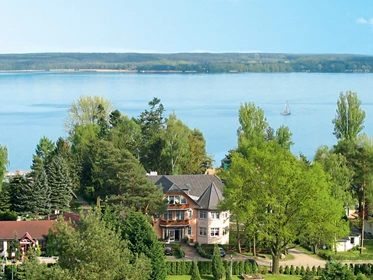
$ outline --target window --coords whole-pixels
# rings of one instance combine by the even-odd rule
[[[229,227],[225,227],[223,230],[223,235],[225,235],[229,233]]]
[[[172,220],[172,211],[167,211],[164,215],[164,220]]]
[[[193,213],[191,209],[189,209],[188,212],[188,219],[191,219],[192,217],[192,215]]]
[[[187,201],[185,197],[181,195],[180,196],[178,195],[169,195],[171,196],[167,196],[168,205],[169,204],[187,204]]]
[[[224,219],[228,218],[228,212],[226,211],[224,212],[222,212],[222,216]]]
[[[219,236],[219,228],[211,228],[211,232],[210,233],[212,237],[217,236]]]
[[[353,236],[350,240],[350,243],[352,244],[356,243],[355,242],[354,243],[355,239]]]
[[[187,232],[187,236],[188,234],[189,236],[192,235],[192,229],[189,225]]]
[[[205,211],[201,211],[200,213],[200,217],[199,215],[200,219],[206,219],[207,217],[207,212]]]
[[[219,213],[217,212],[211,212],[211,219],[219,219]]]
[[[200,227],[199,230],[199,235],[202,236],[206,236],[207,234],[207,229],[203,227]]]
[[[180,203],[183,204],[187,204],[187,201],[185,197],[184,196],[180,196]]]
[[[176,211],[176,220],[184,220],[185,219],[184,216],[184,211]]]

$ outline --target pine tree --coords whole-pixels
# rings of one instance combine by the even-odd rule
[[[6,211],[10,209],[11,207],[11,199],[9,191],[9,185],[10,184],[3,182],[2,187],[0,191],[0,211]]]
[[[51,195],[51,190],[49,186],[47,177],[46,172],[43,166],[41,166],[39,171],[34,179],[31,196],[32,200],[30,203],[32,205],[31,209],[33,214],[40,215],[51,214],[51,203],[50,199]]]
[[[23,210],[22,199],[21,201],[20,195],[23,190],[24,186],[27,184],[27,180],[22,176],[21,175],[17,175],[10,179],[9,187],[10,199],[11,208],[9,209],[18,213],[21,213]]]
[[[198,266],[197,263],[197,261],[193,261],[192,263],[192,267],[191,276],[190,280],[201,280],[201,279]]]
[[[218,280],[223,279],[224,275],[225,275],[224,266],[220,256],[220,251],[217,245],[215,243],[212,259],[212,273],[214,277],[215,280]]]
[[[47,172],[48,184],[50,188],[50,202],[52,211],[55,210],[63,210],[69,207],[69,203],[71,200],[71,184],[69,171],[65,160],[61,157],[55,155],[47,165]]]
[[[128,240],[128,247],[134,255],[139,255],[143,254],[151,260],[152,272],[150,278],[159,280],[166,279],[166,265],[163,246],[158,240],[154,230],[150,224],[147,218],[144,214],[137,212],[131,211],[127,213],[127,214],[121,226],[122,236],[123,240]]]

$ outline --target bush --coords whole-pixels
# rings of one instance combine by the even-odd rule
[[[296,275],[300,275],[300,268],[297,266],[295,269],[295,273]]]
[[[284,269],[283,266],[280,266],[279,269],[279,273],[282,274],[284,273]]]
[[[285,269],[284,274],[289,275],[290,275],[290,269],[288,265],[286,265]]]
[[[295,270],[293,265],[291,265],[290,270],[290,275],[295,275]]]
[[[180,257],[183,258],[185,257],[186,253],[184,248],[180,247],[179,250]]]
[[[300,273],[300,275],[303,275],[301,276],[305,275],[305,270],[304,266],[301,266]],[[299,275],[299,274],[298,273],[298,275]]]

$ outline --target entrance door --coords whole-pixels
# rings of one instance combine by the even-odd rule
[[[175,230],[175,241],[180,241],[180,230]]]
[[[175,240],[175,230],[171,230],[170,228],[169,233],[169,238],[170,242],[174,242]]]

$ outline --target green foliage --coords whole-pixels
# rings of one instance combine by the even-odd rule
[[[334,134],[336,137],[338,139],[350,141],[355,141],[359,132],[361,132],[364,127],[363,125],[366,113],[360,108],[361,102],[358,98],[356,93],[351,91],[347,91],[346,93],[341,92],[337,105],[336,116],[333,120],[334,128]]]
[[[126,242],[104,221],[99,213],[90,211],[86,215],[81,212],[79,224],[72,225],[67,225],[61,222],[57,222],[56,232],[56,236],[58,247],[59,260],[57,265],[64,269],[68,270],[74,278],[81,279],[148,279],[151,272],[150,261],[142,254],[134,256],[128,248]]]
[[[301,280],[311,280],[315,279],[314,274],[310,271],[306,271],[305,273],[301,278]]]
[[[220,256],[220,251],[217,244],[216,246],[215,244],[212,259],[212,273],[214,277],[215,280],[218,280],[223,279],[225,273],[223,263]]]
[[[40,168],[43,168],[45,164],[49,161],[51,155],[55,147],[55,145],[52,140],[44,136],[40,140],[36,147],[35,153],[33,156],[33,162],[31,168],[32,172],[32,176],[34,176],[39,172]]]
[[[296,266],[295,271],[295,273],[293,274],[298,275],[302,275],[300,274],[300,270],[299,266]]]
[[[298,275],[303,275],[301,276],[305,275],[306,272],[304,266],[301,266],[300,273],[299,271]]]
[[[10,187],[8,183],[4,182],[3,182],[1,186],[0,193],[0,211],[9,211],[10,208],[11,210],[11,195],[9,191],[9,189]]]
[[[7,148],[4,146],[0,145],[0,183],[3,182],[5,171],[6,173],[6,167],[9,162],[8,161],[8,155]],[[1,185],[0,187],[0,192],[1,190]]]
[[[143,255],[150,259],[151,263],[151,279],[157,279],[161,280],[166,278],[166,266],[165,261],[164,250],[162,244],[158,240],[153,228],[148,221],[146,216],[138,212],[133,211],[129,211],[119,227],[120,228],[123,239],[127,241],[129,250],[135,255]]]
[[[197,263],[198,262],[194,261],[193,260],[192,265],[191,278],[189,279],[194,280],[201,280],[201,279]]]
[[[290,275],[290,269],[288,265],[286,265],[284,272],[284,274],[289,275]]]
[[[16,221],[18,216],[18,214],[16,212],[7,210],[5,211],[0,211],[0,221]]]
[[[58,156],[54,156],[47,165],[46,167],[48,182],[48,186],[50,189],[50,209],[55,210],[63,210],[69,208],[69,203],[72,197],[71,190],[72,192],[72,183],[70,179],[69,168],[64,158]]]
[[[290,268],[290,275],[295,275],[295,270],[293,265],[291,265]]]
[[[185,249],[182,247],[179,248],[179,253],[181,258],[184,258],[186,254]]]
[[[55,233],[51,230],[53,229],[49,229],[48,234],[46,237],[46,256],[50,257],[52,256],[56,256],[58,253],[58,248],[57,239]]]
[[[321,280],[332,280],[336,279],[345,280],[353,280],[354,278],[354,273],[351,271],[347,269],[339,262],[328,262],[320,277]]]
[[[284,274],[284,269],[282,265],[279,267],[279,272],[280,274]]]

